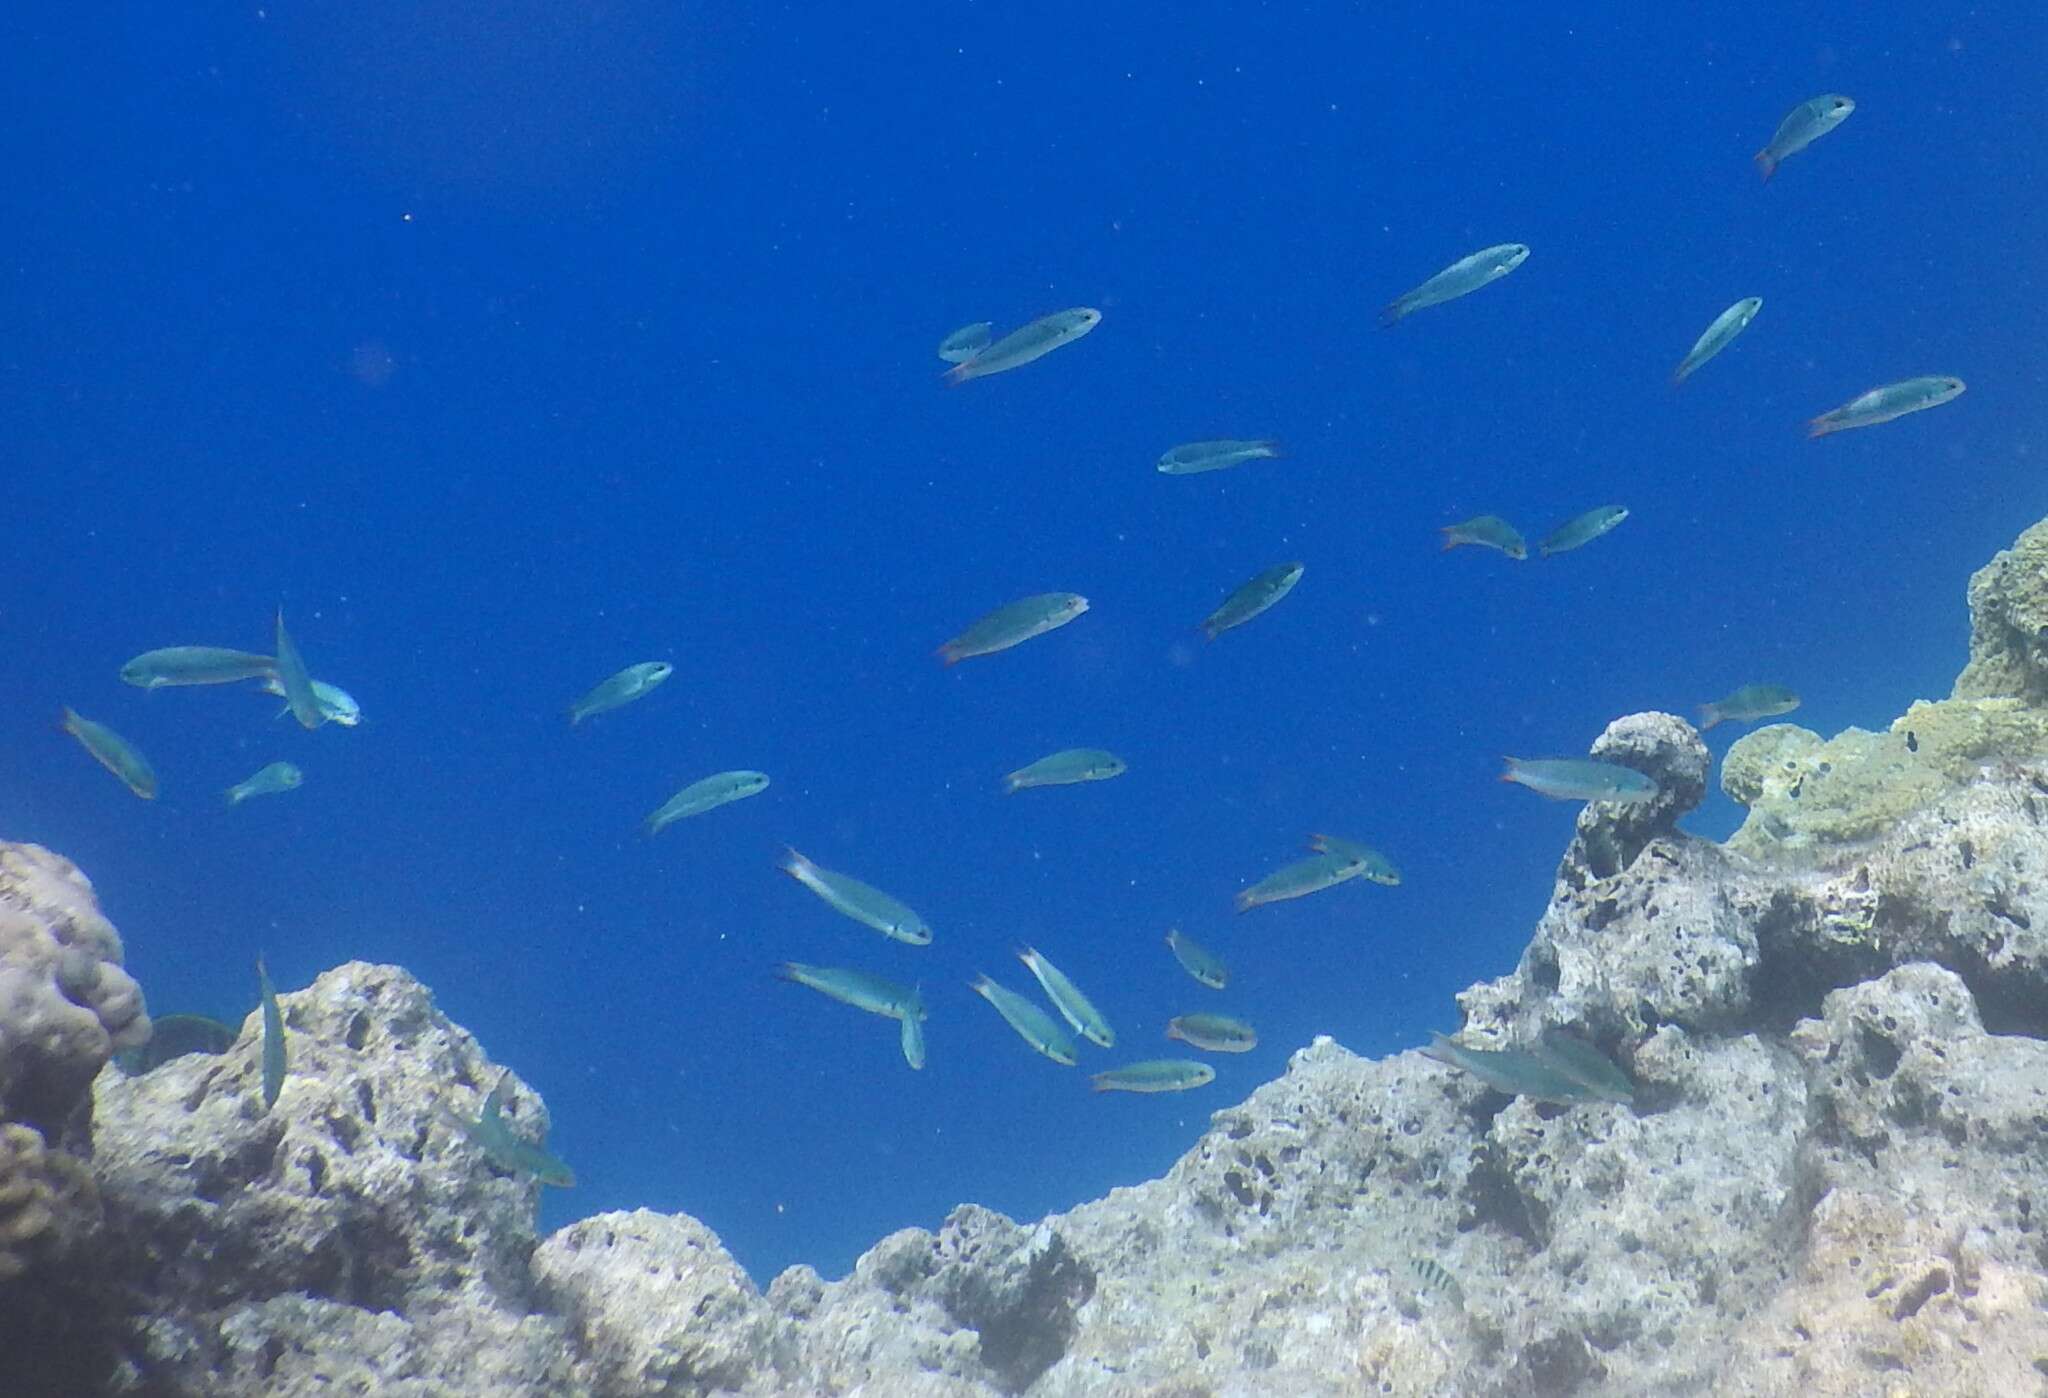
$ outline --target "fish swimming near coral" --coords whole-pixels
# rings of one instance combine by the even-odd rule
[[[1494,1050],[1471,1047],[1457,1043],[1440,1034],[1433,1034],[1431,1043],[1419,1051],[1426,1056],[1468,1073],[1493,1089],[1507,1094],[1567,1105],[1608,1100],[1544,1055],[1514,1048]]]
[[[499,1167],[552,1187],[569,1188],[577,1181],[572,1169],[540,1143],[529,1141],[515,1133],[502,1113],[511,1071],[505,1070],[487,1097],[476,1120],[463,1119],[443,1104],[440,1109],[442,1119],[461,1133]]]
[[[1702,705],[1700,731],[1704,732],[1723,722],[1749,722],[1762,718],[1779,716],[1797,709],[1802,701],[1798,693],[1785,686],[1773,684],[1749,684],[1739,688],[1723,699]]]
[[[218,1055],[227,1052],[237,1037],[236,1029],[222,1022],[206,1016],[191,1014],[170,1014],[151,1017],[151,1036],[144,1045],[115,1052],[114,1060],[125,1073],[138,1076],[179,1057],[194,1054]]]
[[[1522,785],[1552,799],[1629,803],[1653,799],[1660,790],[1655,780],[1645,774],[1619,764],[1589,759],[1525,759],[1505,756],[1506,767],[1498,780]]]
[[[1214,1080],[1216,1070],[1208,1064],[1186,1059],[1156,1059],[1135,1062],[1091,1075],[1092,1090],[1098,1093],[1116,1091],[1147,1094],[1187,1091],[1206,1085]]]
[[[261,1088],[265,1111],[269,1110],[279,1097],[287,1073],[288,1053],[285,1038],[286,1031],[281,1007],[263,959],[259,957],[256,963],[259,985],[262,1031],[260,1054]]]

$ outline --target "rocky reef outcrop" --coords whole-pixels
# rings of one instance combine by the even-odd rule
[[[2025,1393],[2048,1392],[2048,589],[2048,523],[1972,580],[1972,658],[1950,699],[1915,705],[1886,732],[1822,736],[1779,723],[1739,740],[1719,776],[1750,817],[1724,846],[1678,829],[1711,777],[1707,748],[1681,718],[1639,713],[1611,724],[1593,752],[1657,776],[1658,801],[1585,809],[1520,965],[1460,996],[1469,1043],[1525,1046],[1553,1025],[1571,1027],[1630,1073],[1634,1103],[1549,1104],[1509,1096],[1416,1051],[1368,1061],[1323,1038],[1294,1054],[1285,1075],[1226,1109],[1166,1176],[1032,1223],[966,1204],[937,1227],[885,1237],[836,1282],[797,1266],[760,1291],[696,1219],[639,1212],[599,1216],[535,1239],[532,1182],[497,1168],[436,1110],[451,1088],[473,1103],[496,1078],[478,1047],[402,969],[350,964],[283,998],[295,1062],[276,1106],[262,1109],[255,1016],[225,1056],[183,1058],[136,1079],[102,1071],[90,1111],[89,1246],[35,1250],[0,1295],[0,1367],[21,1342],[15,1307],[29,1286],[92,1302],[92,1390],[136,1394],[667,1395],[1117,1396]],[[87,1115],[58,1089],[80,1065],[0,1036],[0,1249],[15,1174],[48,1176],[46,1128],[81,1146]],[[90,974],[77,962],[25,982],[92,1013],[66,1017],[99,1060],[141,1021],[108,929]],[[20,1129],[41,1141],[44,1164],[11,1166]],[[506,1113],[528,1130],[544,1109],[516,1088]],[[97,924],[74,884],[73,926]],[[51,858],[16,846],[0,869]]]

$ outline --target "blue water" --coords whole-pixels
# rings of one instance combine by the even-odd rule
[[[0,832],[64,851],[93,877],[155,1011],[247,1012],[259,950],[287,991],[347,958],[400,962],[547,1099],[579,1187],[545,1198],[542,1224],[641,1204],[703,1217],[758,1277],[799,1259],[838,1273],[872,1240],[971,1198],[1027,1218],[1156,1174],[1315,1033],[1381,1055],[1456,1026],[1455,990],[1511,969],[1548,892],[1573,812],[1493,780],[1499,755],[1579,753],[1618,714],[1693,707],[1751,679],[1796,686],[1808,726],[1882,725],[1914,697],[1943,695],[1965,654],[1965,575],[2048,509],[2042,471],[2048,29],[2030,7],[1588,7],[1570,23],[1521,6],[1465,21],[1420,7],[913,6],[833,18],[810,6],[410,2],[19,14],[0,21],[9,117],[0,419],[6,451]],[[116,667],[159,644],[265,646],[280,603],[315,674],[352,690],[368,721],[307,734],[240,690],[131,690]],[[1013,944],[1035,942],[1095,996],[1124,1037],[1071,1070],[1033,1056],[964,985],[977,969],[1027,989]],[[1161,1050],[1164,1018],[1197,1007],[1242,1013],[1264,1041],[1192,1096],[1091,1097],[1082,1073]],[[1022,370],[945,390],[933,346],[966,320],[1015,324],[1071,304],[1103,310],[1094,335]],[[1232,917],[1229,895],[1326,829],[1380,845],[1407,876]],[[782,958],[862,967],[926,984],[930,1066],[907,1071],[892,1026],[771,979]],[[784,843],[903,896],[938,929],[931,948],[897,946],[835,915],[774,869]],[[1544,563],[1435,549],[1438,525],[1497,511],[1531,534],[1609,501],[1634,511],[1614,535]],[[1064,631],[948,671],[930,653],[985,610],[1051,588],[1084,592],[1094,609]],[[1879,382],[1939,372],[1970,382],[1958,403],[1875,429],[1808,443],[1803,420]],[[1460,255],[1503,240],[1535,249],[1506,281],[1382,332],[1376,308]],[[53,728],[65,703],[128,734],[161,771],[162,799],[138,802]],[[637,821],[684,782],[727,766],[771,772],[767,794],[642,840]],[[1852,94],[1857,114],[1761,186],[1749,161],[1791,104],[1828,90]],[[1000,774],[1066,745],[1113,747],[1132,767],[1114,783],[1002,797]],[[1279,609],[1209,646],[1192,628],[1237,581],[1288,558],[1308,573]],[[1162,478],[1156,454],[1191,437],[1272,435],[1287,455],[1217,476]],[[647,658],[676,664],[664,689],[571,731],[560,708],[613,669]],[[1748,293],[1766,300],[1750,332],[1675,394],[1667,372],[1715,312]],[[1160,940],[1176,924],[1219,951],[1237,975],[1225,996],[1183,977]],[[307,771],[303,790],[229,811],[219,790],[279,756]],[[1740,814],[1719,796],[1689,826],[1725,835]]]

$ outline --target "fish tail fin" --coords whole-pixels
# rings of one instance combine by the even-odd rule
[[[814,872],[816,867],[810,860],[792,847],[785,846],[784,851],[778,862],[778,866],[782,871],[801,882],[807,882],[807,876]]]
[[[1198,628],[1204,637],[1205,641],[1212,642],[1220,635],[1220,629],[1211,622],[1206,620],[1199,624]]]
[[[933,653],[939,658],[943,666],[950,667],[956,664],[964,657],[956,651],[954,644],[950,641],[936,648]]]
[[[1384,305],[1378,313],[1378,323],[1383,328],[1390,328],[1399,322],[1407,313],[1407,309],[1403,302],[1397,300]]]
[[[1257,439],[1255,444],[1266,452],[1271,459],[1276,459],[1284,455],[1283,444],[1278,438]]]
[[[1251,895],[1250,890],[1238,890],[1233,896],[1233,906],[1235,911],[1240,914],[1248,911],[1257,904]]]
[[[974,376],[969,372],[975,361],[970,359],[957,364],[942,372],[940,376],[943,383],[949,387],[956,387]]]
[[[1828,435],[1840,429],[1838,423],[1834,421],[1832,413],[1826,413],[1810,419],[1807,425],[1806,435],[1809,440]]]
[[[1702,721],[1699,726],[1699,731],[1703,733],[1711,729],[1723,720],[1716,705],[1710,703],[1700,706]]]
[[[1766,149],[1758,151],[1753,159],[1762,181],[1768,183],[1778,167],[1780,161]]]
[[[1682,384],[1692,371],[1688,363],[1681,362],[1672,372],[1670,379],[1671,386],[1675,388]]]
[[[1006,795],[1013,794],[1022,788],[1022,783],[1015,772],[1004,776],[1001,780],[1002,791]]]
[[[239,788],[232,787],[225,790],[224,798],[230,807],[239,805],[244,796]]]
[[[1455,526],[1440,526],[1438,531],[1443,537],[1439,552],[1448,552],[1460,546],[1465,541],[1455,536]]]
[[[1101,1080],[1100,1075],[1091,1078],[1091,1091],[1095,1093],[1103,1093],[1113,1090],[1107,1083]]]
[[[1505,769],[1498,775],[1498,780],[1505,782],[1513,782],[1517,780],[1517,772],[1521,759],[1504,755],[1501,760],[1506,764]]]

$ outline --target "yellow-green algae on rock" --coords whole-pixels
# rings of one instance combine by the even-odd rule
[[[2048,756],[2048,520],[2043,520],[1971,577],[1969,592],[1972,623],[1969,661],[1947,700],[1917,701],[1883,733],[1853,727],[1829,739],[1791,723],[1765,726],[1735,742],[1722,762],[1721,785],[1728,797],[1749,808],[1749,817],[1727,843],[1730,849],[1755,856],[1872,839],[1905,815],[1974,780],[1986,766]]]

